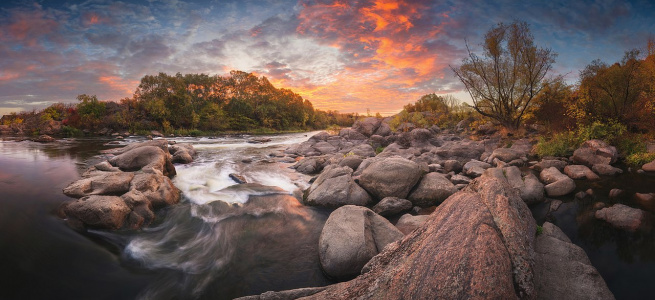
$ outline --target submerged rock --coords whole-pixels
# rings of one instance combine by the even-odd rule
[[[630,232],[634,232],[641,229],[648,230],[649,225],[649,214],[641,209],[634,208],[621,204],[616,204],[608,208],[603,208],[595,212],[595,217],[609,223],[613,226]]]
[[[340,208],[331,213],[322,230],[319,242],[319,256],[322,268],[328,276],[337,279],[349,279],[359,274],[362,268],[371,258],[383,250],[385,246],[402,238],[403,234],[399,231],[388,221],[367,208],[363,207],[348,205]]]
[[[545,187],[546,194],[551,197],[554,197],[566,195],[574,191],[576,187],[575,183],[572,179],[565,175],[561,173],[556,167],[551,167],[543,170],[540,174],[540,177],[542,181],[546,183]]]
[[[572,179],[576,179],[597,180],[601,178],[597,175],[590,169],[586,166],[582,165],[569,165],[564,168],[564,173],[569,177]]]
[[[80,221],[84,224],[90,227],[115,230],[123,227],[127,217],[131,210],[120,197],[114,196],[91,195],[67,204],[64,209],[64,213],[69,217]]]

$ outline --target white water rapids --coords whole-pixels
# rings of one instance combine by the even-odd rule
[[[296,172],[289,168],[294,161],[282,162],[282,150],[292,144],[303,142],[315,133],[306,133],[262,136],[256,139],[271,139],[265,143],[249,143],[250,136],[210,138],[173,138],[178,143],[192,143],[198,154],[193,163],[186,165],[176,165],[177,174],[172,181],[182,191],[183,199],[181,203],[168,209],[162,223],[145,229],[130,240],[125,249],[125,259],[147,269],[166,272],[141,295],[141,299],[197,298],[219,299],[276,289],[325,284],[326,280],[318,267],[316,251],[318,236],[327,215],[319,210],[303,206],[289,194],[297,197],[307,188],[310,177]],[[240,175],[250,184],[238,184],[228,176],[232,173]],[[281,198],[266,198],[266,195],[281,195]]]

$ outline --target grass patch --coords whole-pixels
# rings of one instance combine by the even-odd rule
[[[376,148],[375,151],[376,155],[379,154],[384,151],[385,147],[380,146]]]
[[[655,153],[651,153],[641,152],[639,153],[634,153],[630,155],[627,156],[625,160],[628,165],[635,167],[640,167],[647,163],[652,162],[655,158]]]
[[[543,234],[543,227],[538,225],[537,224],[536,233],[537,236]]]
[[[547,156],[566,157],[571,156],[573,152],[581,143],[580,139],[575,132],[571,131],[567,131],[553,135],[549,140],[545,137],[540,137],[535,149],[537,154],[541,157]]]

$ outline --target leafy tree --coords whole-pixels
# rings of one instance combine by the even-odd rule
[[[85,127],[89,129],[95,129],[101,124],[102,119],[105,115],[106,109],[106,103],[102,102],[97,99],[96,95],[91,96],[86,94],[82,94],[77,96],[77,100],[81,102],[77,104],[77,114],[79,114],[82,127]]]
[[[510,24],[500,23],[492,28],[486,33],[483,48],[483,57],[478,56],[467,46],[468,56],[460,67],[451,67],[458,78],[462,81],[473,100],[473,108],[482,115],[496,120],[506,127],[513,129],[518,128],[534,97],[540,92],[547,81],[546,76],[551,69],[556,55],[551,49],[539,48],[534,44],[534,38],[527,23],[516,21]]]

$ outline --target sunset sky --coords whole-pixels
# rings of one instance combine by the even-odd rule
[[[564,0],[542,1],[400,1],[376,0],[366,1],[204,0],[194,1],[172,0],[122,1],[97,0],[81,1],[26,1],[2,0],[0,4],[0,115],[13,111],[40,109],[54,102],[73,102],[78,94],[96,94],[100,100],[116,100],[131,96],[143,76],[159,72],[225,74],[231,70],[241,70],[265,76],[278,87],[290,88],[312,102],[315,108],[354,112],[394,113],[426,93],[453,94],[466,100],[462,85],[454,76],[448,65],[458,65],[465,56],[465,39],[476,51],[484,33],[494,24],[519,18],[530,23],[537,44],[559,52],[554,71],[565,75],[569,83],[575,83],[579,70],[596,58],[611,62],[619,61],[626,49],[645,48],[648,36],[655,34],[655,5],[653,1],[574,1]]]

